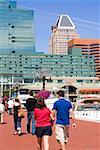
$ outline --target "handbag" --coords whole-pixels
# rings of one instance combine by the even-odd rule
[[[18,111],[18,117],[23,118],[24,118],[24,111],[21,107]]]

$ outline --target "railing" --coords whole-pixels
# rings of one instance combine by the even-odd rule
[[[100,121],[100,111],[74,111],[75,117],[77,119],[85,120],[90,121]]]

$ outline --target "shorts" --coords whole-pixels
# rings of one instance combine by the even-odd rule
[[[45,135],[51,136],[52,134],[52,127],[50,126],[46,126],[44,127],[36,127],[36,129],[35,133],[37,137],[41,137]]]
[[[58,142],[62,142],[61,141],[66,143],[67,141],[68,143],[69,133],[69,126],[65,125],[62,125],[58,124],[60,125],[56,124],[55,130],[56,138]]]

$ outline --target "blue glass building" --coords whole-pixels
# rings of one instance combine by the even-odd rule
[[[31,53],[31,54],[35,53],[35,45],[34,32],[33,25],[34,11],[30,10],[25,10],[19,9],[16,7],[16,3],[15,1],[1,0],[0,1],[0,53],[5,54],[10,54],[14,53],[16,54],[21,53],[25,54],[26,53]]]

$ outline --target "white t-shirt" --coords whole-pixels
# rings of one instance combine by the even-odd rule
[[[0,113],[2,113],[6,110],[5,109],[4,105],[0,103]]]
[[[8,108],[13,108],[13,103],[14,105],[13,100],[9,100],[8,103]]]

